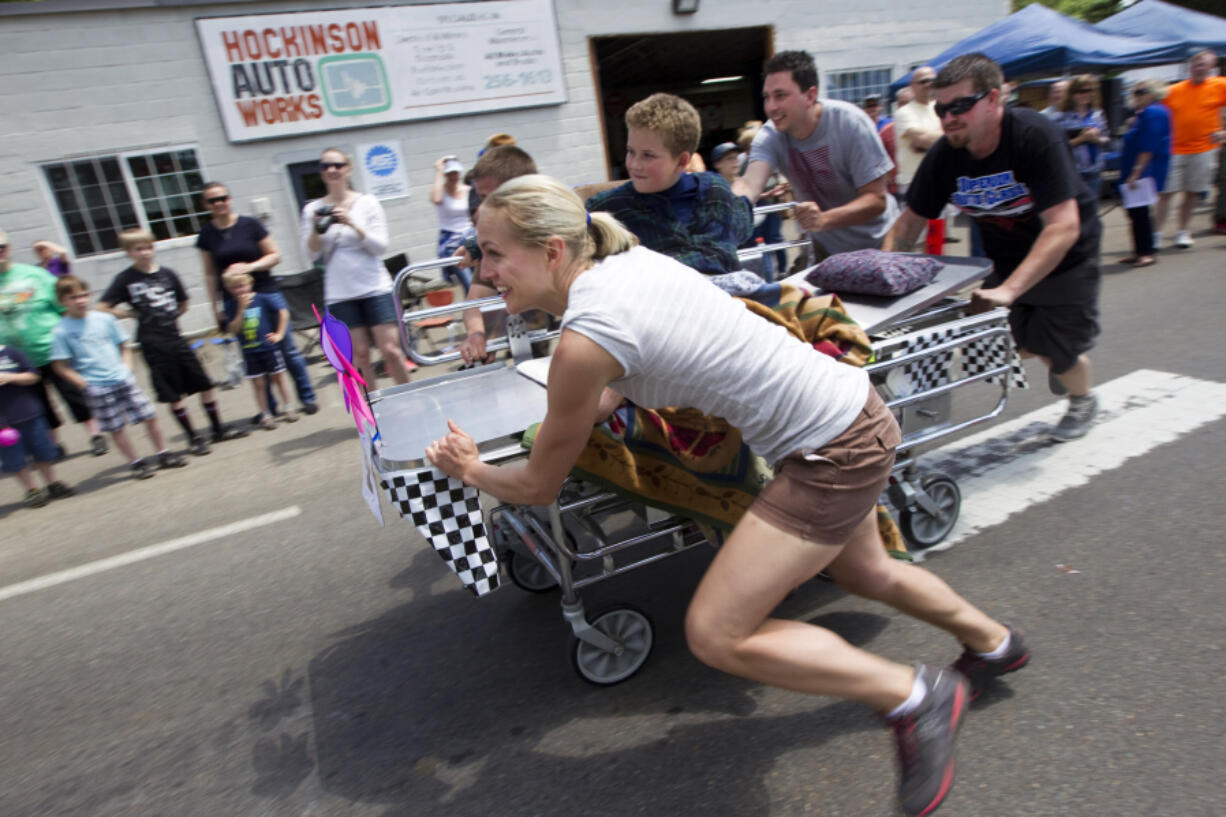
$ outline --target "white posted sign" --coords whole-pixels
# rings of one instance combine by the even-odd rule
[[[461,114],[564,103],[566,95],[552,0],[491,0],[480,2],[327,10],[295,13],[196,19],[196,24],[218,104],[229,139],[238,142]]]
[[[409,197],[410,191],[403,152],[399,140],[385,140],[377,143],[360,144],[356,146],[357,158],[363,178],[363,189],[381,200]]]

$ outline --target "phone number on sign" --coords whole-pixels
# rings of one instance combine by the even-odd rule
[[[552,73],[550,69],[520,72],[516,74],[507,73],[499,74],[487,74],[483,76],[484,86],[487,89],[513,88],[521,85],[526,86],[542,85],[551,81]]]

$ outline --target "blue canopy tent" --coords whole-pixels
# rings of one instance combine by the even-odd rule
[[[1187,58],[1186,46],[1176,41],[1108,33],[1092,25],[1060,14],[1035,2],[957,43],[926,64],[938,70],[955,57],[972,52],[984,53],[1000,64],[1007,78],[1014,79],[1027,76],[1175,63]],[[891,83],[891,93],[910,82],[909,73]]]
[[[1195,11],[1158,0],[1141,0],[1128,8],[1100,22],[1097,28],[1115,34],[1148,36],[1180,42],[1185,48],[1185,56],[1206,48],[1212,49],[1220,57],[1226,56],[1226,18]]]

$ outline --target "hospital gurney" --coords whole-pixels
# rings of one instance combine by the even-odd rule
[[[903,425],[903,442],[888,492],[908,531],[930,545],[951,528],[961,502],[955,483],[945,475],[920,474],[913,449],[995,417],[1003,410],[1009,392],[1009,360],[958,379],[950,362],[967,344],[1008,344],[1007,312],[1002,309],[976,316],[962,316],[963,303],[949,301],[950,295],[983,278],[991,269],[985,260],[947,257],[944,269],[931,284],[909,295],[891,299],[846,297],[844,307],[873,337],[878,361],[865,368]],[[598,685],[614,684],[633,676],[649,658],[654,638],[652,622],[643,611],[621,604],[588,614],[578,591],[591,584],[665,558],[701,544],[719,544],[719,532],[572,478],[567,480],[554,503],[544,508],[502,504],[480,511],[492,546],[511,581],[532,593],[560,589],[563,619],[572,627],[567,651],[573,668],[583,679]],[[515,366],[487,365],[370,393],[370,403],[380,431],[373,450],[376,471],[385,476],[429,468],[423,449],[442,434],[450,418],[473,436],[483,461],[499,464],[528,456],[520,441],[525,429],[544,418],[546,361],[530,359],[530,342],[552,336],[545,331],[519,333],[511,325],[508,338],[490,341],[488,348],[512,348]],[[460,359],[458,353],[423,354],[405,325],[409,320],[453,314],[475,307],[491,312],[501,306],[497,297],[399,315],[406,352],[420,365]],[[993,409],[962,423],[951,420],[949,398],[955,390],[994,379],[1000,394]],[[930,373],[918,388],[911,373],[919,367]],[[934,326],[943,339],[929,342]],[[442,266],[451,258],[426,263]]]

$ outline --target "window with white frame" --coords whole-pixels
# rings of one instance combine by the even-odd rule
[[[888,90],[891,80],[891,67],[871,67],[844,71],[826,72],[825,87],[821,95],[830,98],[846,101],[859,106],[868,95],[879,94],[884,100],[888,95]]]
[[[195,149],[190,146],[167,149],[97,156],[44,164],[42,168],[61,218],[74,255],[82,257],[119,250],[119,234],[124,230],[141,227],[149,230],[159,240],[195,235],[208,217],[196,194],[204,181]]]

